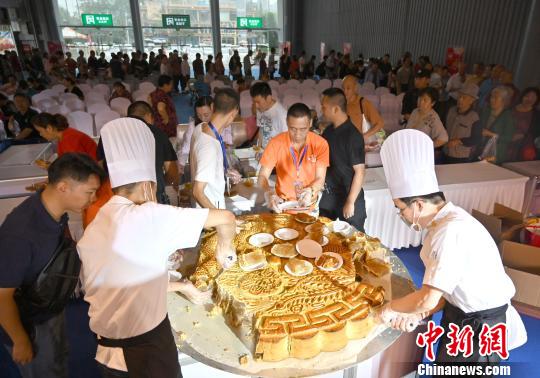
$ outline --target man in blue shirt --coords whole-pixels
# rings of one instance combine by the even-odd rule
[[[67,231],[68,211],[80,212],[92,203],[95,199],[102,175],[102,170],[91,158],[83,154],[67,153],[51,164],[48,171],[48,184],[45,189],[29,197],[11,212],[0,227],[0,340],[9,350],[23,377],[67,377],[67,346],[64,334],[64,310],[58,314],[39,313],[38,317],[30,317],[20,312],[15,300],[16,289],[30,286],[54,255],[59,242]]]

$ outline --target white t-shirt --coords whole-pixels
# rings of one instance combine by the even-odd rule
[[[225,201],[224,197],[225,189],[225,183],[223,161],[223,155],[220,143],[217,139],[203,132],[201,123],[194,129],[191,142],[190,155],[190,161],[191,177],[192,181],[197,181],[206,183],[204,193],[216,208],[221,209],[225,209]]]
[[[515,288],[511,280],[506,274],[496,245],[489,233],[478,221],[464,210],[448,202],[438,213],[428,227],[426,236],[420,256],[426,268],[422,284],[427,284],[444,292],[443,297],[453,305],[468,313],[499,307],[509,303],[515,292]]]
[[[302,56],[301,56],[298,61],[299,65],[299,72],[303,72],[304,71],[305,63],[305,58]]]
[[[178,249],[194,247],[197,243],[204,225],[208,217],[208,209],[181,208],[149,202],[138,206],[123,196],[113,196],[100,210],[87,228],[77,247],[82,264],[81,280],[85,293],[85,300],[89,303],[90,329],[99,336],[115,339],[119,339],[137,336],[152,330],[164,319],[167,313],[166,298],[168,281],[167,266],[168,257]],[[98,346],[96,361],[118,370],[126,370],[122,349]]]
[[[262,147],[265,148],[270,140],[274,137],[288,130],[286,121],[287,113],[285,109],[277,100],[271,108],[264,112],[257,112],[257,125],[261,130],[263,139],[262,142]]]

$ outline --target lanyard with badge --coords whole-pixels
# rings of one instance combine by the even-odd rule
[[[303,189],[303,184],[301,180],[300,179],[300,169],[304,159],[306,155],[308,146],[306,145],[303,149],[299,157],[299,159],[297,159],[294,148],[290,145],[290,151],[296,171],[296,179],[294,182],[295,191],[297,196],[298,197]]]
[[[228,170],[228,164],[225,144],[221,135],[220,134],[211,122],[209,122],[208,125],[216,137],[219,142],[220,143],[223,156],[223,160],[224,172],[226,174]]]

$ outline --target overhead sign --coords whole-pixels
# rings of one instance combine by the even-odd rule
[[[162,17],[163,28],[174,28],[178,29],[183,28],[189,28],[191,27],[190,22],[190,16],[188,15],[177,15],[163,14]]]
[[[257,17],[237,17],[237,28],[242,29],[258,29],[263,28],[263,18]]]
[[[113,27],[113,21],[112,14],[82,14],[82,22],[83,26],[94,27]]]

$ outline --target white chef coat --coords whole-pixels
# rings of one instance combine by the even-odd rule
[[[478,221],[464,210],[448,202],[437,214],[431,223],[427,228],[427,232],[420,255],[426,268],[423,283],[436,288],[444,292],[443,297],[450,303],[466,313],[474,312],[499,307],[509,303],[515,292],[515,288],[511,280],[506,274],[496,245],[489,233]]]
[[[216,208],[221,209],[225,209],[225,200],[224,196],[225,190],[225,181],[223,161],[223,153],[219,141],[214,137],[203,132],[201,123],[194,129],[191,142],[189,162],[190,160],[191,177],[192,181],[197,181],[207,183],[203,192]],[[201,206],[197,203],[197,207]]]
[[[168,256],[178,249],[193,247],[197,244],[202,229],[208,217],[208,209],[179,208],[150,202],[138,206],[123,196],[113,196],[100,210],[85,232],[77,247],[82,264],[81,280],[85,293],[85,300],[89,303],[90,329],[99,336],[115,339],[127,338],[140,335],[153,329],[164,319],[167,313],[166,298],[168,281],[167,264]],[[98,346],[96,361],[118,370],[127,370],[121,348],[109,348]]]

